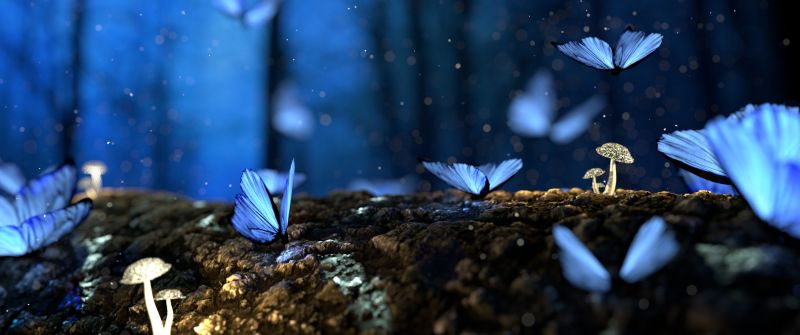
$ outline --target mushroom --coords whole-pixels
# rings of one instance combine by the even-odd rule
[[[155,297],[155,301],[161,301],[166,300],[167,312],[167,316],[165,321],[163,334],[168,335],[171,333],[171,329],[173,321],[173,311],[171,303],[171,300],[179,299],[183,299],[185,298],[181,291],[176,289],[166,289],[158,292]]]
[[[602,145],[596,149],[597,154],[610,159],[609,170],[609,177],[605,188],[603,194],[610,195],[614,195],[616,190],[616,166],[615,162],[618,162],[626,164],[630,164],[634,162],[634,160],[629,151],[625,146],[617,143],[610,142]]]
[[[79,189],[83,189],[86,195],[87,196],[91,199],[95,199],[97,195],[96,190],[94,189],[92,180],[88,177],[84,177],[80,179],[79,179],[77,184]]]
[[[150,321],[153,334],[162,334],[164,331],[158,311],[153,298],[152,288],[150,281],[159,277],[170,270],[171,264],[165,262],[159,258],[143,258],[129,265],[125,270],[120,283],[127,285],[143,284],[144,288],[145,302],[146,307]]]
[[[87,188],[87,195],[92,194],[92,193],[96,196],[102,188],[102,175],[107,172],[107,166],[103,162],[97,161],[89,161],[84,164],[82,168],[82,172],[86,174],[90,175],[92,183],[93,192],[89,192]]]
[[[589,170],[588,170],[583,177],[583,179],[592,179],[592,189],[595,194],[599,194],[600,193],[598,184],[596,180],[596,177],[604,174],[605,172],[603,169],[599,168],[593,168]]]

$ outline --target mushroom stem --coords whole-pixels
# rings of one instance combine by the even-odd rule
[[[153,294],[151,284],[149,280],[145,279],[143,282],[144,287],[145,303],[151,325],[152,331],[154,335],[158,335],[163,334],[163,327],[161,323],[161,319],[159,314],[155,303]]]
[[[171,329],[173,321],[173,310],[170,299],[166,299],[167,313],[166,321],[165,322],[163,334],[168,335],[172,334],[171,333]]]
[[[92,186],[94,190],[95,194],[99,192],[102,187],[102,178],[101,174],[97,172],[94,172],[90,174],[90,175],[92,182]]]
[[[615,161],[614,159],[610,159],[609,172],[609,178],[608,180],[605,188],[603,194],[609,195],[613,195],[615,194],[616,184],[616,166]]]
[[[596,177],[592,177],[592,189],[595,194],[598,194],[599,192],[599,188],[596,179]]]

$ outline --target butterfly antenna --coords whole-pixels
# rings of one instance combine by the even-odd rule
[[[626,26],[624,30],[627,31],[634,31],[636,30],[634,26],[635,25],[630,24],[626,25]]]

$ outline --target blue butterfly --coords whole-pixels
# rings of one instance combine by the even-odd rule
[[[498,165],[492,164],[487,164],[477,167],[462,163],[449,164],[440,162],[431,162],[423,161],[422,164],[426,169],[437,177],[452,186],[464,192],[480,196],[485,195],[503,184],[520,171],[523,165],[521,159],[510,159],[502,162]]]
[[[536,72],[530,81],[525,92],[515,97],[509,107],[508,116],[508,124],[511,130],[520,136],[531,137],[543,137],[549,134],[551,141],[558,144],[566,144],[571,142],[586,131],[594,118],[606,107],[606,98],[601,95],[595,95],[572,109],[564,116],[554,123],[557,108],[555,88],[552,76],[549,71],[543,69]]]
[[[397,179],[374,179],[376,180],[359,179],[353,180],[348,187],[349,190],[354,191],[366,191],[375,196],[396,195],[402,195],[414,192],[417,181],[416,178],[410,177],[405,177]]]
[[[298,140],[307,140],[313,135],[315,124],[314,114],[301,102],[295,87],[291,84],[285,82],[280,84],[276,90],[274,95],[272,125],[274,129],[284,136]]]
[[[662,268],[676,256],[680,247],[674,235],[668,228],[661,217],[655,216],[643,224],[635,236],[622,264],[619,275],[625,282],[634,283],[643,279]],[[608,292],[611,287],[611,275],[588,249],[568,228],[558,225],[553,228],[554,239],[560,250],[559,257],[564,277],[572,284],[577,287],[588,291],[600,293]]]
[[[738,195],[734,187],[730,185],[717,183],[714,182],[701,177],[689,171],[680,168],[677,173],[682,177],[688,188],[691,192],[695,192],[703,190],[718,194]]]
[[[0,256],[21,256],[44,247],[57,241],[85,220],[92,208],[92,201],[86,198],[70,206],[70,202],[75,192],[77,173],[74,163],[68,162],[62,166],[31,181],[17,192],[13,204],[5,198],[0,197]]]
[[[272,19],[277,13],[280,0],[260,0],[255,4],[248,6],[248,1],[244,0],[212,0],[213,4],[224,14],[233,18],[241,21],[243,25],[249,28],[253,28],[261,26]]]
[[[0,191],[4,192],[9,195],[17,193],[25,184],[25,178],[20,169],[14,164],[8,163],[4,163],[0,162]]]
[[[273,190],[272,193],[277,194],[283,194],[283,188],[286,184],[289,174],[287,173],[271,169],[262,169],[257,171],[257,172],[263,181],[266,186],[268,190]],[[293,188],[298,188],[306,179],[306,175],[302,173],[296,173],[294,177],[293,184]]]
[[[560,51],[571,58],[586,65],[598,69],[611,71],[614,75],[635,65],[652,53],[661,45],[663,37],[661,34],[655,33],[646,34],[639,31],[633,31],[633,27],[628,26],[619,39],[613,52],[609,44],[599,38],[593,37],[588,37],[584,38],[579,41],[573,41],[565,43],[554,43],[554,46]]]
[[[756,214],[763,220],[795,237],[800,238],[800,175],[800,108],[781,105],[763,104],[756,106],[750,106],[728,118],[718,117],[707,124],[705,130],[705,137],[720,165]]]
[[[232,221],[233,226],[240,234],[253,241],[261,243],[267,243],[279,238],[284,242],[288,240],[287,231],[295,172],[295,164],[293,159],[290,167],[279,209],[275,204],[268,188],[257,172],[248,169],[243,172],[240,184],[243,194],[238,194],[235,200],[234,215]],[[275,215],[279,212],[279,217]]]

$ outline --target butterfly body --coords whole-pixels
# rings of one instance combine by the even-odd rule
[[[663,36],[657,33],[646,34],[639,31],[635,31],[629,26],[622,34],[613,50],[609,44],[596,37],[587,37],[580,40],[563,43],[552,43],[557,49],[569,57],[587,66],[604,71],[608,71],[613,75],[618,75],[622,71],[631,68],[642,61],[656,50],[661,44]]]
[[[461,163],[447,164],[449,163],[421,161],[424,168],[451,186],[464,192],[479,196],[484,196],[493,190],[501,186],[522,169],[523,165],[521,159],[508,159],[496,165],[491,163],[477,166]]]
[[[257,172],[248,169],[243,172],[240,184],[243,193],[236,195],[232,224],[235,230],[248,239],[260,243],[268,243],[278,239],[285,243],[288,239],[287,231],[295,173],[295,165],[292,161],[283,191],[283,196],[279,207],[275,204],[272,195],[264,181]]]

